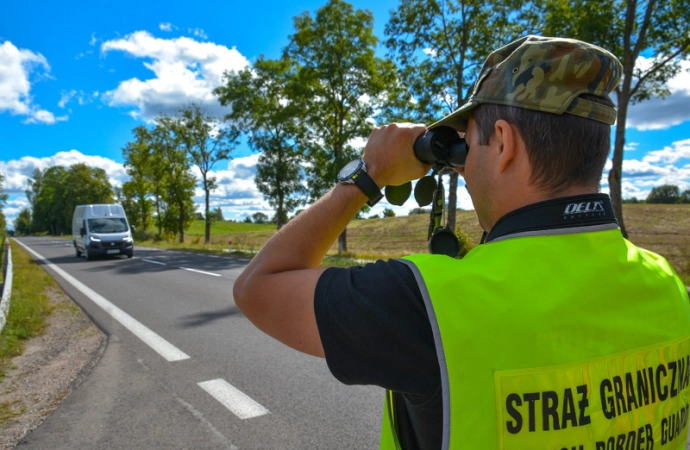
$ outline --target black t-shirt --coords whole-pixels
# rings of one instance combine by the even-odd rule
[[[324,272],[317,283],[315,294],[315,314],[329,369],[338,380],[346,384],[377,385],[396,392],[395,402],[400,443],[404,449],[437,449],[441,447],[442,417],[441,379],[431,327],[419,288],[411,270],[401,262],[392,260],[387,262],[381,261],[361,267],[347,268],[331,268]]]

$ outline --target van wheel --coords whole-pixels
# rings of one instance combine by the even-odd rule
[[[92,260],[92,256],[89,254],[88,249],[89,248],[85,248],[84,252],[84,256],[87,261],[88,261]]]
[[[75,253],[77,258],[78,256],[78,258],[82,256],[82,251],[81,253],[75,245]]]
[[[127,254],[127,258],[130,258],[130,260],[133,256],[133,251],[128,253]]]

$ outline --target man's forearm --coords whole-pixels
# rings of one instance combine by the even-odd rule
[[[319,267],[324,256],[338,236],[366,202],[367,198],[357,186],[338,184],[330,192],[292,220],[272,237],[246,268],[234,284],[233,293],[236,304],[255,325],[278,340],[300,351],[317,356],[324,355],[314,311],[314,295],[319,278],[325,269]],[[424,125],[406,124],[393,124],[373,130],[361,158],[366,161],[368,173],[379,187],[391,185],[396,186],[424,175],[431,168],[415,158],[413,150],[414,140],[425,131]]]

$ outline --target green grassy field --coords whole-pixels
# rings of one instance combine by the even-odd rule
[[[15,243],[12,243],[13,280],[11,305],[8,314],[6,324],[0,335],[0,377],[4,376],[8,364],[14,356],[21,354],[25,341],[35,336],[42,334],[46,326],[46,319],[53,309],[46,291],[51,288],[58,289],[56,282],[26,253]],[[0,402],[0,410],[3,406]]]
[[[658,253],[667,258],[686,284],[690,285],[690,205],[626,204],[623,209],[630,240],[637,245]],[[347,228],[348,258],[371,260],[394,258],[408,254],[427,251],[426,234],[429,220],[426,214],[400,217],[359,220],[352,221]],[[259,250],[276,231],[275,226],[268,224],[253,224],[229,222],[220,222],[212,224],[212,235],[210,244],[204,244],[204,221],[196,221],[185,234],[185,243],[169,242],[137,242],[137,244],[154,245],[159,247],[211,252],[227,254],[228,241],[232,240],[233,250],[239,255],[247,256]],[[478,243],[482,234],[474,211],[457,211],[457,224],[474,244]],[[333,243],[329,255],[337,256],[337,244]],[[339,264],[338,259],[329,259],[326,264]]]

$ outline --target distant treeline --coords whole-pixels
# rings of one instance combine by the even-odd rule
[[[690,189],[681,192],[680,188],[675,185],[663,185],[652,189],[652,190],[645,199],[641,200],[634,197],[622,200],[625,203],[635,204],[639,203],[662,204],[690,204]]]

